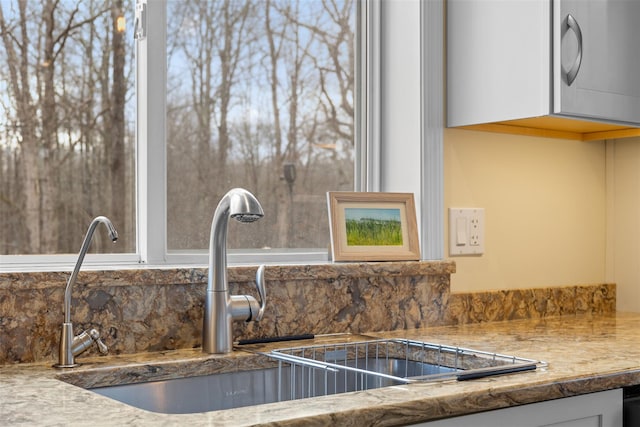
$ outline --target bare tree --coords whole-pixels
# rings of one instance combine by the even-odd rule
[[[114,0],[113,5],[100,1],[87,0],[30,2],[25,0],[0,3],[0,50],[7,54],[0,56],[0,66],[7,70],[6,76],[7,96],[11,101],[4,109],[5,119],[13,125],[0,139],[0,146],[14,154],[19,175],[9,181],[10,204],[17,207],[12,229],[24,231],[25,239],[8,253],[47,253],[74,252],[91,216],[108,213],[118,221],[125,221],[123,189],[126,185],[121,164],[127,157],[124,151],[125,130],[124,106],[129,77],[124,76],[125,49],[121,34],[114,28],[112,37],[99,37],[99,28],[107,18],[115,20],[124,8],[123,0]],[[87,203],[86,195],[101,194],[96,188],[102,179],[95,178],[101,164],[100,153],[108,142],[111,155],[106,164],[112,173],[109,177],[116,198],[109,194],[102,204]],[[113,77],[113,82],[102,86],[102,92],[98,91],[101,74]],[[115,205],[105,209],[105,202],[112,199]],[[96,132],[98,121],[105,125],[101,132]],[[103,67],[105,63],[114,65],[111,69]],[[112,135],[107,141],[105,129]],[[99,48],[93,42],[102,43]]]
[[[174,17],[172,34],[176,35],[169,40],[169,48],[172,55],[186,59],[189,87],[179,80],[172,88],[169,101],[170,117],[181,120],[183,126],[169,128],[179,130],[170,136],[169,147],[177,156],[170,160],[169,171],[171,176],[182,175],[185,167],[195,174],[196,179],[186,178],[170,182],[169,192],[180,202],[170,208],[169,216],[173,218],[184,218],[184,207],[189,206],[195,211],[192,220],[203,221],[210,217],[219,197],[227,191],[231,185],[229,166],[229,155],[233,145],[230,113],[239,98],[234,92],[245,55],[245,47],[253,36],[248,23],[254,10],[253,1],[217,0],[197,0],[173,5],[177,8],[171,12]],[[208,240],[204,235],[194,235],[192,239],[179,238],[188,246],[205,246]],[[187,161],[188,165],[175,163],[179,157]],[[181,74],[178,78],[184,80],[185,75]]]
[[[112,34],[111,52],[112,56],[112,84],[110,96],[110,113],[108,123],[110,134],[105,143],[110,153],[108,158],[110,175],[109,180],[111,184],[111,214],[122,221],[126,219],[125,210],[126,191],[125,176],[125,117],[124,113],[127,87],[125,73],[125,63],[126,55],[123,37],[124,33],[124,7],[123,0],[114,0],[111,6]]]
[[[273,181],[275,184],[273,189],[276,196],[278,211],[276,212],[278,241],[275,243],[280,247],[286,247],[289,240],[289,226],[290,220],[288,216],[290,202],[286,197],[282,187],[279,182],[283,166],[283,142],[279,94],[280,88],[280,83],[278,73],[281,54],[284,41],[283,33],[287,30],[286,26],[281,27],[278,32],[273,28],[271,16],[272,10],[272,2],[268,0],[265,3],[265,17],[266,37],[268,41],[268,70],[271,98],[274,135],[273,148],[273,162],[275,167],[272,170],[276,177]]]
[[[327,0],[307,2],[296,0],[191,0],[187,2],[170,2],[169,43],[170,68],[168,94],[168,211],[170,248],[182,249],[207,246],[208,240],[200,225],[209,221],[218,198],[232,186],[245,186],[257,193],[268,215],[247,233],[230,233],[232,247],[268,247],[325,246],[327,241],[325,191],[350,187],[352,180],[353,96],[353,0]],[[132,95],[133,79],[128,62],[133,46],[117,24],[132,10],[132,0],[5,0],[0,3],[0,89],[6,95],[0,98],[0,223],[2,235],[0,253],[74,253],[92,215],[107,214],[123,232],[123,241],[114,250],[133,250],[135,240],[133,214],[132,131],[125,112]]]
[[[278,225],[279,247],[286,247],[292,244],[294,229],[300,225],[295,219],[293,189],[296,177],[295,171],[301,167],[300,151],[302,122],[314,122],[318,117],[303,117],[302,107],[305,103],[300,99],[306,95],[307,86],[314,86],[304,75],[304,70],[314,63],[315,34],[311,32],[303,36],[300,32],[306,28],[300,24],[300,2],[295,1],[285,7],[275,4],[268,0],[265,4],[265,24],[268,43],[268,59],[274,128],[274,154],[275,172],[281,180],[275,180],[276,184],[274,191],[278,199]],[[286,110],[283,115],[288,119],[284,127],[281,123],[281,94],[286,102]],[[272,12],[280,16],[278,28],[273,25]],[[287,82],[281,82],[282,70],[286,70]],[[283,142],[282,130],[286,130],[286,146]]]
[[[51,199],[52,185],[49,171],[51,167],[51,150],[55,134],[55,102],[52,95],[53,88],[52,73],[55,62],[55,38],[53,32],[53,4],[49,0],[43,9],[42,17],[45,38],[42,54],[38,56],[41,65],[35,69],[38,88],[34,88],[31,73],[33,68],[29,62],[31,42],[27,16],[27,3],[23,0],[17,4],[20,18],[13,27],[7,23],[2,5],[0,3],[0,28],[3,44],[7,57],[10,81],[10,93],[15,102],[16,118],[16,125],[20,130],[20,139],[21,155],[19,159],[24,177],[24,189],[22,201],[23,224],[28,224],[29,240],[24,253],[40,253],[54,248],[49,247],[53,239],[47,239],[42,231],[44,224],[51,227],[49,236],[56,236],[57,223],[51,219],[53,208]],[[44,87],[41,98],[33,98],[33,93],[40,94],[40,86]],[[41,137],[36,131],[41,128]],[[40,111],[42,119],[38,119]],[[51,99],[44,99],[47,95]]]

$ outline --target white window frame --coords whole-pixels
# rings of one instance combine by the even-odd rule
[[[444,28],[444,0],[428,0],[420,2],[420,49],[421,89],[420,93],[421,113],[421,167],[420,232],[422,260],[444,260],[444,164],[444,118],[445,102],[444,63],[445,51]]]
[[[391,105],[386,108],[420,108],[419,140],[420,164],[420,182],[415,193],[416,197],[423,259],[434,260],[443,259],[444,246],[443,169],[443,109],[444,101],[443,78],[443,0],[394,2],[387,0],[360,0],[359,15],[361,30],[358,36],[360,59],[356,85],[356,101],[360,108],[356,118],[355,165],[355,191],[396,191],[383,181],[382,171],[400,170],[407,167],[395,158],[389,159],[382,155],[386,144],[392,144],[393,137],[383,141],[381,135],[385,135],[382,109],[384,88],[383,69],[393,76],[392,66],[384,62],[386,45],[382,28],[381,10],[387,7],[405,7],[420,10],[420,33],[415,42],[420,59],[420,92],[418,105]],[[145,26],[146,36],[136,42],[137,128],[136,126],[137,252],[129,254],[87,254],[84,265],[90,268],[126,268],[133,265],[162,266],[195,264],[206,265],[208,258],[207,250],[171,252],[167,250],[166,205],[166,134],[165,130],[166,104],[166,0],[138,0],[137,4],[146,4],[146,22],[138,24]],[[235,250],[229,253],[229,264],[279,263],[315,263],[328,262],[327,249],[284,249],[271,251]],[[78,255],[0,255],[0,271],[39,271],[72,268]],[[404,21],[384,22],[388,26],[402,28]],[[210,224],[202,224],[203,230],[209,233]]]
[[[163,123],[166,116],[166,68],[161,66],[166,63],[166,0],[149,1],[137,0],[146,4],[146,38],[139,41],[137,49],[138,91],[145,96],[139,96],[138,107],[138,244],[141,263],[152,265],[171,265],[206,264],[208,260],[208,250],[195,250],[169,251],[167,245],[166,207],[166,137],[165,128],[154,124]],[[380,1],[361,1],[358,5],[359,18],[362,24],[357,38],[360,45],[361,63],[357,72],[357,82],[356,101],[363,109],[356,119],[355,163],[355,191],[379,191],[380,186],[379,113],[379,73]],[[228,250],[228,264],[285,263],[320,263],[329,261],[327,248],[296,249],[250,250]],[[202,230],[208,233],[211,224],[202,224]],[[211,206],[212,217],[215,206]],[[361,141],[370,141],[366,145]]]
[[[153,99],[147,96],[139,97],[138,114],[139,162],[138,239],[141,262],[152,265],[159,264],[207,264],[208,251],[168,251],[166,240],[166,169],[165,129],[151,124],[163,123],[166,116],[164,91],[166,87],[166,69],[161,65],[166,63],[166,0],[148,2],[147,9],[147,41],[140,42],[138,48],[138,70],[145,73],[145,83],[158,85],[155,89],[144,93],[153,94]],[[413,0],[402,6],[418,8],[420,16],[420,34],[416,41],[421,71],[419,105],[412,106],[420,109],[420,184],[416,197],[419,201],[418,212],[422,252],[422,259],[436,260],[443,259],[444,248],[443,165],[443,122],[444,90],[443,85],[444,5],[442,0]],[[382,137],[384,122],[381,114],[383,86],[381,75],[385,55],[381,17],[381,8],[393,6],[391,1],[360,0],[358,10],[361,27],[358,37],[360,60],[356,75],[356,102],[360,107],[356,118],[355,165],[355,191],[394,191],[382,182],[382,170],[401,170],[406,164],[394,164],[397,160],[384,158]],[[267,251],[243,250],[229,250],[228,264],[281,263],[311,263],[328,261],[327,249],[276,249]],[[210,224],[203,224],[203,230],[209,231]],[[395,27],[404,21],[388,23]]]

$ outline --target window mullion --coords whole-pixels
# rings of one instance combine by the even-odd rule
[[[137,114],[137,155],[138,249],[143,263],[158,264],[165,262],[167,249],[166,228],[166,139],[165,135],[166,105],[166,0],[157,0],[148,3],[146,17],[147,37],[137,42],[137,73],[136,90],[138,103]]]
[[[357,62],[356,83],[358,101],[356,111],[355,191],[380,191],[381,181],[381,143],[380,133],[381,115],[380,111],[381,105],[380,96],[381,92],[380,73],[381,66],[380,49],[381,44],[380,15],[380,3],[376,1],[358,2],[358,16],[360,23],[358,38],[358,52],[361,60]]]
[[[422,150],[421,169],[421,222],[420,226],[421,234],[422,259],[437,260],[443,259],[444,255],[444,168],[443,164],[444,88],[443,64],[444,60],[444,1],[435,1],[421,2],[421,94],[421,143]]]

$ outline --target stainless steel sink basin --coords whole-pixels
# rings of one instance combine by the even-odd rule
[[[131,378],[135,384],[120,383],[116,385],[100,386],[100,381],[90,383],[85,380],[60,379],[86,388],[94,392],[139,408],[162,413],[187,413],[204,412],[357,391],[410,383],[449,380],[459,381],[536,369],[545,363],[534,360],[418,341],[392,339],[388,340],[372,340],[315,345],[277,349],[267,352],[260,352],[254,357],[261,358],[259,370],[248,366],[229,372],[202,375],[200,371],[184,375],[184,369],[177,368],[164,380],[141,382],[139,372],[121,372],[120,378]]]
[[[166,413],[195,413],[242,407],[317,396],[377,388],[404,383],[398,380],[370,376],[354,373],[345,375],[337,371],[314,369],[310,370],[300,366],[289,366],[278,367],[209,375],[133,384],[94,388],[89,390],[133,406],[155,412]],[[447,372],[453,369],[402,360],[378,360],[372,359],[368,361],[359,360],[357,364],[362,365],[367,364],[371,370],[393,376],[411,375],[429,372],[433,374]],[[357,362],[352,361],[352,367]]]

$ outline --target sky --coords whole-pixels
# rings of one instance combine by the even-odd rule
[[[372,219],[387,220],[391,220],[400,221],[400,208],[345,208],[345,220],[360,220],[364,218]]]

